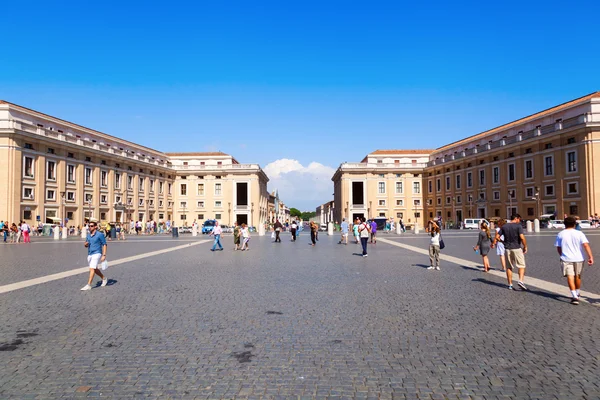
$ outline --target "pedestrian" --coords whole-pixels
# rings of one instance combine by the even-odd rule
[[[275,237],[275,242],[277,242],[281,243],[280,234],[283,227],[283,226],[279,220],[280,219],[276,219],[276,221],[274,225]]]
[[[353,234],[355,239],[355,243],[358,244],[360,241],[359,236],[359,232],[358,230],[360,222],[359,218],[357,217],[354,222],[353,225],[352,230],[353,228]]]
[[[222,233],[222,229],[218,221],[215,221],[215,224],[212,231],[211,230],[210,235],[214,236],[214,242],[211,251],[215,251],[216,247],[219,246],[219,251],[223,251],[223,247],[220,242],[220,238]]]
[[[30,237],[30,233],[31,229],[29,225],[24,221],[23,222],[21,225],[21,229],[23,237],[23,243],[31,243]]]
[[[499,238],[498,239],[496,246],[496,252],[500,259],[502,267],[502,271],[506,271],[506,264],[505,249],[503,241],[504,241],[504,237],[500,235],[500,229],[506,222],[505,220],[501,218],[497,223],[497,227],[495,229],[496,233],[495,237]]]
[[[249,245],[248,245],[250,238],[249,230],[248,226],[244,223],[243,222],[241,230],[242,242],[241,251],[248,250],[249,250]]]
[[[340,244],[348,245],[348,236],[349,226],[344,217],[340,227],[341,231],[341,237],[339,243]]]
[[[16,241],[17,245],[19,243],[22,236],[22,233],[21,226],[23,222],[24,221],[20,221],[17,226],[17,230]]]
[[[372,220],[370,224],[371,230],[371,244],[376,244],[376,238],[377,228],[377,224],[375,220]]]
[[[371,228],[371,226],[367,223],[365,218],[363,217],[360,225],[358,228],[359,233],[362,246],[362,254],[363,258],[368,256],[367,251],[367,245]]]
[[[37,235],[40,236],[42,235],[44,224],[40,221],[38,224],[37,231]]]
[[[581,283],[581,277],[584,264],[584,256],[582,250],[582,246],[587,254],[588,259],[587,264],[591,266],[594,262],[593,256],[589,242],[584,233],[575,229],[576,225],[576,221],[574,217],[569,217],[564,220],[565,229],[558,233],[555,244],[555,246],[560,257],[563,276],[567,278],[569,289],[572,297],[571,304],[578,306],[579,302]]]
[[[476,245],[473,249],[481,254],[483,262],[484,271],[488,272],[490,268],[488,254],[491,248],[491,237],[490,230],[486,222],[481,222],[480,229],[478,237],[478,241]]]
[[[97,230],[98,226],[96,222],[89,223],[90,231],[87,236],[84,246],[88,249],[88,255],[87,259],[89,267],[90,268],[88,282],[81,290],[84,291],[91,290],[91,285],[93,281],[94,275],[98,275],[102,280],[101,286],[106,286],[107,282],[107,279],[100,270],[100,264],[106,260],[107,250],[107,245],[105,236]]]
[[[314,221],[310,221],[309,226],[310,224],[311,238],[311,246],[315,246],[316,242],[317,225]]]
[[[18,230],[18,228],[16,224],[14,223],[12,223],[10,230],[10,243],[13,244],[15,243],[15,240],[17,236]]]
[[[406,228],[403,222],[402,218],[401,217],[398,223],[400,224],[401,231],[404,233],[406,232]]]
[[[291,226],[291,230],[292,240],[290,241],[295,242],[296,240],[296,235],[298,226],[295,220],[293,220]]]
[[[519,276],[518,285],[524,290],[528,290],[523,281],[524,281],[526,265],[524,256],[527,252],[527,243],[521,223],[521,215],[514,213],[511,217],[511,222],[503,225],[494,240],[494,247],[502,236],[507,260],[507,269],[506,269],[508,285],[508,289],[513,290],[512,280],[513,268],[517,267]]]
[[[440,229],[436,226],[431,229],[430,234],[431,235],[430,242],[429,251],[430,265],[427,269],[431,270],[435,269],[440,271],[440,264],[439,260],[440,254]]]
[[[3,240],[6,245],[7,242],[7,238],[9,237],[10,233],[9,222],[5,220],[2,231],[3,236]]]
[[[233,236],[234,240],[234,250],[239,250],[240,245],[240,241],[241,229],[237,221],[235,221],[234,224]]]

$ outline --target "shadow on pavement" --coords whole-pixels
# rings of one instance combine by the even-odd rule
[[[414,266],[421,267],[427,269],[425,268],[429,268],[429,265],[423,264],[412,264],[412,266]]]
[[[107,286],[111,286],[117,283],[118,281],[114,279],[108,279],[106,287]],[[98,281],[94,287],[100,287],[102,282],[100,281]]]
[[[521,289],[515,289],[515,292],[524,292],[555,300],[561,302],[566,303],[570,302],[570,298],[560,295],[538,290],[529,288],[526,291]],[[482,278],[471,279],[474,282],[478,282],[502,288],[507,291],[507,284],[503,283],[499,283]]]

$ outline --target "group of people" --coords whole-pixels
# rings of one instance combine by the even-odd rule
[[[20,221],[17,223],[13,223],[11,224],[7,221],[0,221],[0,232],[2,232],[3,238],[3,242],[6,244],[16,244],[20,243],[21,238],[23,238],[23,243],[31,243],[30,237],[32,230],[30,226],[24,221]]]
[[[376,244],[377,224],[374,220],[368,221],[363,217],[356,217],[352,224],[352,228],[348,223],[344,217],[340,226],[341,237],[338,244],[348,245],[348,238],[350,229],[352,229],[354,239],[356,244],[361,243],[362,247],[362,256],[367,258],[368,254],[367,247],[370,237],[370,243]]]
[[[516,267],[518,275],[517,285],[523,290],[527,290],[525,283],[526,260],[525,256],[529,250],[522,223],[522,217],[518,214],[514,214],[509,221],[499,220],[493,238],[487,222],[481,222],[477,243],[472,249],[481,255],[485,273],[491,270],[488,253],[494,248],[501,261],[502,271],[506,271],[508,290],[514,290],[513,281],[513,272]],[[567,278],[568,285],[571,295],[571,303],[575,305],[579,304],[581,277],[585,263],[585,256],[587,256],[587,265],[594,265],[594,259],[588,239],[582,231],[577,229],[577,218],[567,216],[564,220],[565,229],[558,233],[554,245],[560,258],[560,267],[563,276]],[[441,235],[440,228],[435,221],[430,221],[430,265],[428,269],[434,269],[439,270],[439,260]]]
[[[236,221],[234,224],[233,236],[234,240],[234,251],[240,250],[242,251],[249,250],[250,230],[247,224],[243,223],[241,225]],[[221,236],[223,232],[222,228],[218,221],[215,221],[215,225],[210,233],[210,235],[214,237],[213,247],[212,245],[211,251],[217,251],[218,246],[218,251],[222,251],[223,247],[221,243]]]

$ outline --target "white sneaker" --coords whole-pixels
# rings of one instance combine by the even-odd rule
[[[426,269],[430,270],[433,270],[434,268],[435,267],[431,266]]]
[[[106,278],[105,277],[102,281],[101,286],[103,287],[107,285],[108,279]]]
[[[88,284],[86,285],[82,288],[80,290],[84,291],[91,290],[91,285]]]
[[[435,269],[439,271],[440,269],[440,268],[438,265]]]

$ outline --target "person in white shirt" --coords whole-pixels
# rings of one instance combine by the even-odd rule
[[[367,223],[365,218],[363,217],[362,216],[360,225],[358,227],[358,231],[359,233],[363,251],[362,254],[363,258],[368,256],[367,251],[367,244],[369,237],[371,229],[371,225]]]
[[[243,222],[241,231],[242,241],[241,251],[248,250],[249,250],[249,248],[248,243],[250,239],[249,230],[248,226],[244,223]]]
[[[21,226],[21,230],[23,235],[23,243],[31,243],[30,238],[30,233],[31,229],[29,225],[24,221],[23,222]]]
[[[429,250],[430,265],[427,269],[431,270],[435,269],[440,270],[439,264],[440,264],[439,258],[440,254],[440,230],[437,226],[431,230],[431,234]]]
[[[210,250],[214,252],[218,244],[219,248],[219,252],[223,250],[223,247],[220,242],[220,238],[222,233],[222,229],[218,222],[219,221],[215,221],[215,225],[212,230],[210,234],[214,236],[214,242],[212,248]]]
[[[560,257],[563,276],[567,277],[569,289],[572,295],[571,304],[578,305],[579,301],[581,282],[581,277],[584,261],[583,248],[587,254],[588,258],[587,262],[590,266],[594,264],[593,255],[588,240],[584,233],[575,229],[577,222],[575,218],[571,217],[567,217],[564,221],[565,229],[558,234],[556,239],[555,246]]]

